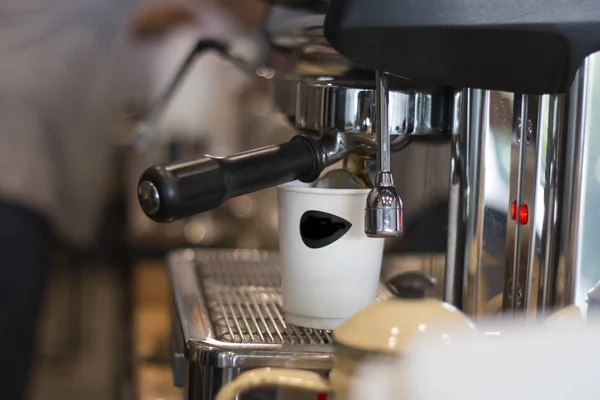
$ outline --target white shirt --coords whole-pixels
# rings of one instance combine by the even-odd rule
[[[48,217],[57,232],[65,239],[75,244],[83,245],[89,242],[97,228],[110,177],[110,140],[119,126],[118,113],[121,103],[119,71],[119,62],[131,5],[129,0],[0,0],[0,200],[14,202],[28,206]]]

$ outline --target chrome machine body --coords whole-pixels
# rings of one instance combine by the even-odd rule
[[[597,204],[600,197],[600,136],[595,134],[600,116],[600,54],[600,9],[590,1],[580,0],[558,7],[550,0],[524,1],[510,10],[488,0],[393,2],[379,0],[276,1],[265,23],[268,46],[259,61],[245,59],[223,44],[212,42],[198,46],[190,60],[206,48],[215,49],[257,77],[272,80],[275,103],[297,129],[298,136],[286,143],[222,159],[210,157],[150,168],[141,178],[138,193],[143,210],[155,221],[169,221],[212,209],[232,197],[297,179],[312,182],[326,167],[343,160],[345,168],[361,178],[364,186],[373,188],[365,212],[367,235],[392,238],[402,234],[402,208],[403,180],[411,171],[394,174],[400,190],[395,189],[390,152],[398,151],[393,160],[402,159],[406,147],[445,143],[449,163],[419,165],[419,171],[429,184],[417,188],[421,192],[447,192],[447,210],[443,219],[430,222],[432,230],[447,222],[443,298],[476,319],[491,313],[536,315],[574,304],[586,309],[588,291],[600,280],[600,267],[596,266],[600,218]],[[167,103],[170,89],[157,107]]]

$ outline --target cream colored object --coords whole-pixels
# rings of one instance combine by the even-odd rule
[[[391,357],[407,353],[412,345],[412,341],[421,336],[431,337],[440,345],[447,346],[453,342],[453,337],[457,334],[461,337],[468,337],[475,334],[473,323],[457,309],[451,306],[430,298],[416,298],[415,294],[422,291],[414,271],[401,274],[411,278],[414,284],[405,284],[402,290],[409,290],[403,294],[398,288],[397,295],[405,297],[372,304],[360,311],[340,326],[334,333],[334,366],[327,381],[316,373],[301,370],[264,368],[245,372],[218,393],[215,400],[234,400],[239,393],[252,389],[281,387],[317,393],[330,393],[333,397],[328,396],[328,400],[346,400],[352,387],[356,373],[364,362],[375,357]]]
[[[388,354],[398,354],[406,350],[415,336],[422,334],[434,334],[439,335],[442,341],[447,334],[450,326],[453,332],[472,332],[475,328],[474,324],[461,312],[451,305],[444,303],[432,298],[426,299],[401,299],[375,303],[362,310],[344,324],[334,332],[334,340],[338,343],[350,348],[359,349],[364,352],[374,352]]]
[[[557,311],[548,317],[544,322],[544,326],[552,326],[577,327],[585,323],[582,311],[577,305],[572,305],[561,309]]]
[[[316,373],[308,371],[289,369],[265,368],[246,372],[242,374],[232,382],[221,389],[214,400],[234,400],[238,394],[252,389],[259,388],[279,387],[293,389],[302,389],[312,392],[320,392],[327,393],[331,391],[331,383]]]
[[[391,360],[375,360],[363,364],[357,374],[356,381],[348,400],[432,400],[449,399],[472,400],[533,400],[598,399],[599,393],[597,364],[600,357],[600,348],[597,344],[600,331],[597,326],[582,326],[568,331],[540,328],[524,329],[520,321],[504,320],[500,329],[507,334],[492,341],[483,336],[461,340],[458,336],[454,346],[441,348],[434,342],[422,342],[412,354],[409,363],[402,359]]]
[[[561,309],[553,313],[544,321],[544,325],[548,326],[558,324],[564,325],[576,323],[577,324],[584,323],[585,319],[582,311],[577,305],[572,305]],[[484,311],[484,315],[489,316],[493,315],[502,316],[502,306],[503,294],[500,293],[489,301],[485,306]]]

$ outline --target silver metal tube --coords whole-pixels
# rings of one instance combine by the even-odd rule
[[[528,234],[528,242],[527,265],[525,275],[525,289],[524,308],[527,314],[536,315],[538,306],[538,287],[540,283],[540,274],[542,266],[543,253],[541,233],[538,228],[544,225],[546,215],[545,210],[546,204],[542,203],[546,196],[547,187],[544,179],[547,162],[547,158],[544,149],[551,128],[549,118],[550,96],[537,97],[537,109],[533,110],[537,113],[537,127],[527,125],[525,129],[525,142],[530,148],[534,155],[528,164],[533,164],[533,185],[529,189],[529,197],[524,200],[530,202],[530,221],[527,227],[529,231],[523,231]],[[535,106],[535,102],[531,106]]]
[[[519,208],[523,202],[524,170],[526,151],[526,132],[527,128],[530,124],[528,111],[529,103],[529,96],[524,95],[520,97],[520,113],[517,124],[516,130],[518,149],[516,164],[516,168],[511,168],[511,182],[516,184],[516,190],[513,194],[513,198],[517,207],[517,215]],[[522,288],[519,277],[521,253],[522,249],[520,244],[521,230],[521,224],[515,222],[514,227],[514,243],[509,243],[513,246],[513,250],[512,264],[509,265],[509,274],[508,284],[509,296],[507,297],[510,309],[514,312],[520,304],[522,296]]]
[[[390,162],[390,139],[387,127],[388,105],[388,94],[385,74],[377,70],[376,74],[377,104],[377,121],[376,125],[377,145],[377,164],[378,168],[375,185],[369,193],[365,210],[365,233],[370,237],[376,237],[380,238],[400,236],[403,231],[402,202],[394,186]]]
[[[549,113],[548,120],[549,120],[546,156],[545,184],[546,188],[544,195],[545,212],[541,238],[541,247],[543,251],[540,262],[540,286],[538,290],[538,309],[544,314],[554,302],[555,285],[559,251],[558,241],[560,236],[559,206],[562,202],[563,185],[564,181],[559,173],[564,166],[562,156],[564,152],[564,147],[566,131],[565,127],[566,95],[561,95],[550,96]]]
[[[463,92],[460,131],[454,133],[452,151],[451,185],[447,264],[446,269],[446,285],[444,299],[459,307],[469,315],[475,316],[481,313],[482,292],[479,284],[481,280],[481,263],[483,252],[484,204],[485,144],[489,124],[490,92],[477,89],[468,89]]]
[[[388,127],[388,97],[389,95],[387,82],[387,78],[384,72],[376,71],[376,85],[377,99],[376,106],[377,124],[376,128],[377,140],[377,154],[378,170],[382,172],[391,170],[390,151],[390,139]]]
[[[464,245],[465,231],[464,216],[466,209],[467,177],[466,178],[467,130],[469,122],[471,96],[469,90],[465,89],[456,93],[454,97],[454,117],[451,121],[459,121],[457,125],[452,126],[449,203],[448,239],[446,259],[443,300],[462,309],[462,284],[464,272]]]
[[[556,286],[556,306],[567,306],[577,302],[577,292],[580,285],[584,258],[594,262],[588,257],[592,250],[583,248],[584,236],[584,216],[586,216],[586,199],[589,195],[585,189],[589,189],[587,178],[589,166],[588,159],[591,132],[590,119],[590,107],[594,90],[591,85],[593,76],[598,75],[598,62],[593,62],[588,58],[578,73],[570,93],[568,130],[565,155],[564,181],[565,189],[562,200],[562,213],[560,253]]]
[[[468,186],[465,222],[466,227],[465,248],[466,268],[463,280],[463,309],[468,313],[476,316],[481,313],[480,305],[482,293],[479,287],[481,276],[481,261],[483,253],[484,204],[485,190],[484,184],[485,172],[485,159],[486,131],[489,124],[489,118],[490,91],[472,90],[473,111],[470,116],[469,127],[469,143],[468,147],[469,155],[467,162],[467,178]]]

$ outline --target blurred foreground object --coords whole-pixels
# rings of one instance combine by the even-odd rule
[[[566,329],[528,328],[505,322],[500,331],[453,342],[452,346],[441,346],[434,340],[419,341],[412,352],[403,358],[374,362],[364,368],[356,381],[352,399],[376,398],[380,400],[432,400],[441,398],[467,400],[474,399],[503,400],[509,398],[517,400],[534,399],[556,400],[597,398],[600,393],[597,378],[599,372],[597,361],[600,357],[600,347],[596,344],[600,330],[598,325],[587,326],[579,325]]]

